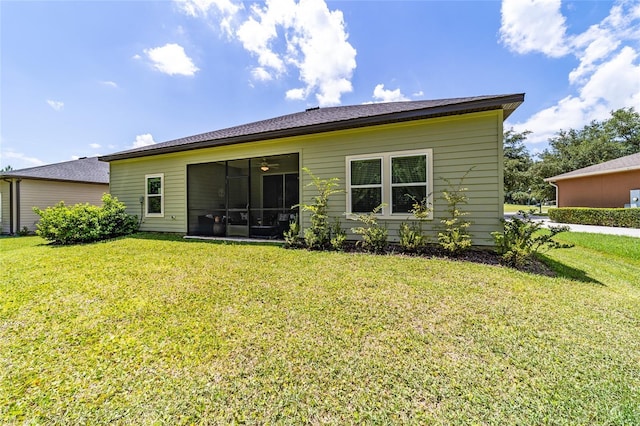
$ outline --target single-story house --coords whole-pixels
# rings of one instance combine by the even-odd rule
[[[33,206],[43,209],[63,201],[68,205],[80,203],[102,204],[101,198],[109,189],[109,164],[99,161],[97,157],[92,157],[71,161],[15,170],[0,172],[0,231],[4,234],[14,234],[26,228],[31,232],[35,231],[39,216],[33,212]]]
[[[388,227],[391,241],[397,238],[400,223],[411,220],[412,197],[419,200],[427,197],[434,208],[428,228],[436,230],[448,207],[441,197],[442,191],[468,173],[464,186],[468,188],[469,203],[464,207],[473,223],[470,230],[475,244],[492,244],[491,232],[501,229],[503,213],[503,122],[524,100],[524,93],[436,100],[383,103],[308,109],[301,112],[102,156],[100,160],[110,162],[110,193],[127,205],[131,214],[142,214],[141,230],[206,236],[273,237],[280,235],[292,220],[299,218],[303,231],[310,223],[310,214],[295,207],[298,203],[310,204],[317,193],[304,167],[320,179],[338,178],[344,194],[331,196],[328,208],[330,216],[341,219],[342,227],[347,231],[360,224],[352,220],[353,214],[369,212],[384,202],[379,218]]]
[[[621,208],[628,204],[632,204],[630,193],[633,190],[640,190],[640,153],[630,155],[544,179],[549,183],[556,187],[556,195],[557,207],[585,207],[608,208]]]

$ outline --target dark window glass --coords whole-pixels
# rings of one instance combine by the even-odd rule
[[[162,213],[161,206],[161,197],[157,196],[149,196],[148,198],[147,209],[147,213],[152,214],[158,214]]]
[[[427,197],[426,186],[401,186],[392,188],[392,213],[407,213],[412,209],[413,205],[416,201],[421,201]]]
[[[351,161],[351,185],[372,185],[381,184],[381,159],[369,159],[367,160],[357,160]]]
[[[382,200],[381,188],[351,188],[351,195],[352,213],[368,213],[381,204]]]
[[[426,182],[426,156],[422,155],[417,156],[399,157],[392,158],[392,183],[407,183]]]

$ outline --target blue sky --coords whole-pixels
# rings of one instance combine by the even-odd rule
[[[464,1],[367,1],[279,0],[260,2],[226,0],[144,1],[0,1],[0,167],[10,165],[15,169],[109,153],[304,110],[309,107],[526,92],[525,102],[505,125],[533,131],[527,146],[534,152],[544,149],[547,139],[561,128],[580,128],[591,120],[606,118],[612,109],[633,106],[640,110],[640,1],[570,1],[544,0]]]

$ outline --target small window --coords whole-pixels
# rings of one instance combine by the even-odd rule
[[[163,189],[164,174],[145,175],[146,186],[145,201],[146,208],[145,209],[145,216],[150,217],[164,217],[164,187]]]
[[[374,158],[372,159],[364,159],[352,160],[350,164],[350,186],[351,212],[356,213],[363,213],[370,212],[382,203],[383,196],[382,191],[382,158]]]

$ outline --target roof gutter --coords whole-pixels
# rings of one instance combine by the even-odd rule
[[[110,162],[116,160],[144,157],[213,147],[252,142],[323,133],[334,131],[353,129],[375,125],[380,125],[468,113],[502,109],[508,111],[502,119],[506,119],[515,108],[524,101],[524,94],[517,94],[496,98],[471,101],[465,103],[453,104],[375,116],[363,117],[341,121],[336,121],[264,132],[219,139],[210,140],[180,145],[146,149],[141,151],[117,153],[98,157],[100,161]],[[512,107],[506,110],[506,106]]]

